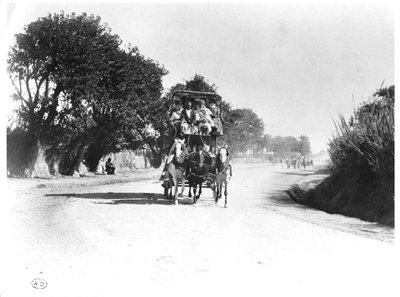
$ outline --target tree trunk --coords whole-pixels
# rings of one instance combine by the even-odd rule
[[[73,175],[75,171],[79,171],[79,167],[81,163],[84,158],[84,156],[88,147],[88,145],[81,141],[76,141],[71,143],[70,147],[71,148],[67,150],[67,152],[62,155],[59,164],[59,170],[60,174],[67,175]]]
[[[87,166],[89,171],[94,172],[96,172],[99,162],[101,159],[105,154],[103,149],[98,146],[94,145],[96,144],[91,144],[88,148],[86,152],[84,157],[85,161],[85,165]]]
[[[55,175],[57,173],[55,169],[56,162],[57,160],[56,158],[52,156],[47,156],[45,153],[45,159],[47,166],[48,164],[49,172],[51,175]]]
[[[21,129],[17,129],[7,134],[7,168],[10,175],[15,176],[22,176],[32,177],[33,172],[35,164],[37,160],[39,153],[39,138],[36,130],[32,128],[27,131]]]
[[[147,157],[150,162],[150,166],[154,168],[158,168],[162,165],[163,157],[162,157],[163,155],[161,151],[154,148],[153,146],[149,145],[144,156],[146,159]]]

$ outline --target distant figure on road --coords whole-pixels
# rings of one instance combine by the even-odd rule
[[[115,174],[115,169],[116,169],[114,165],[112,164],[111,159],[112,158],[109,158],[106,163],[105,165],[107,174]]]

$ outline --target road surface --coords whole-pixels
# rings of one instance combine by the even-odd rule
[[[137,182],[87,186],[69,184],[70,179],[57,185],[50,181],[8,180],[8,196],[3,199],[3,220],[1,280],[1,297],[18,296],[206,296],[397,296],[394,250],[394,229],[339,215],[332,215],[296,204],[280,193],[292,184],[322,178],[311,171],[284,170],[278,166],[254,165],[236,165],[229,188],[228,208],[213,203],[211,189],[205,189],[197,205],[192,205],[185,196],[178,207],[163,199],[160,183],[154,179]],[[34,289],[31,282],[35,279],[45,280],[47,286],[42,289]]]

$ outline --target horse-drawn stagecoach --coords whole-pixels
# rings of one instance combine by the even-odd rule
[[[217,139],[223,135],[223,129],[221,108],[222,102],[221,97],[215,93],[180,90],[172,92],[171,99],[171,107],[169,111],[169,117],[171,129],[170,150],[163,173],[160,179],[163,181],[164,193],[165,198],[174,200],[175,204],[178,204],[177,189],[179,185],[182,187],[181,195],[183,195],[185,185],[189,187],[189,197],[191,197],[191,187],[194,191],[193,200],[194,204],[200,196],[203,187],[210,188],[213,190],[214,197],[216,204],[221,195],[223,181],[225,181],[225,199],[227,195],[227,182],[231,175],[231,168],[227,161],[228,152],[226,147],[222,148],[217,147]],[[172,188],[175,187],[175,192],[172,196]],[[197,186],[199,186],[199,191],[196,196]]]

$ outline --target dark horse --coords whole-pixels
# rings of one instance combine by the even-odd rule
[[[189,192],[188,196],[192,198],[191,188],[193,188],[193,203],[195,204],[200,197],[202,192],[202,184],[204,180],[208,173],[207,168],[204,163],[204,153],[202,150],[198,149],[195,154],[193,158],[190,161],[190,174],[188,178],[189,188]],[[199,186],[199,191],[197,196],[196,194],[197,190],[197,186]]]

